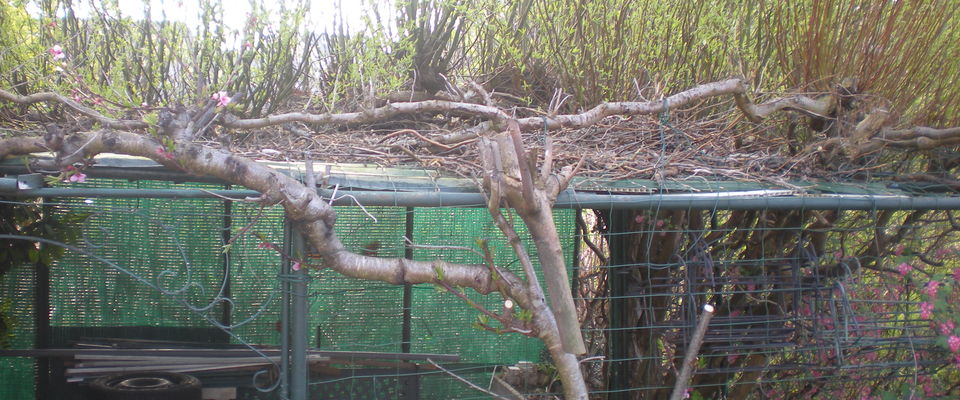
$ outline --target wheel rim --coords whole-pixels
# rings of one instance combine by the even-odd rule
[[[172,385],[175,383],[165,378],[157,377],[137,377],[133,378],[129,378],[121,381],[116,384],[116,387],[130,389],[150,389],[163,387]]]

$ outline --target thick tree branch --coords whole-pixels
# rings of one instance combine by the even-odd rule
[[[422,102],[408,103],[391,103],[382,107],[362,112],[331,114],[290,113],[274,115],[256,119],[239,119],[227,115],[221,123],[225,127],[236,129],[253,129],[294,122],[299,122],[311,124],[324,124],[343,125],[358,124],[378,122],[399,115],[437,113],[450,113],[466,115],[494,120],[503,120],[509,118],[509,115],[499,108],[470,103],[465,103],[437,100],[427,100]]]
[[[299,224],[304,234],[322,257],[325,266],[351,277],[401,284],[433,283],[437,275],[435,268],[438,263],[364,256],[347,251],[333,231],[335,213],[332,207],[316,193],[292,178],[251,160],[218,150],[198,145],[179,145],[170,156],[158,150],[162,145],[151,138],[139,134],[105,129],[88,133],[75,134],[65,139],[65,143],[83,143],[81,153],[84,158],[103,153],[114,153],[145,157],[172,168],[181,169],[196,175],[216,177],[260,192],[264,203],[282,205],[290,218]],[[441,262],[445,282],[455,286],[470,287],[483,295],[498,290],[488,267],[482,264],[453,264]],[[40,138],[18,137],[0,141],[0,155],[22,154],[46,150]],[[507,271],[501,271],[498,278],[504,281],[499,286],[508,290],[505,294],[522,304],[529,302],[525,288],[521,280]]]

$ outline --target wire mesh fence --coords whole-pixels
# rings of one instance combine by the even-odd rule
[[[285,239],[282,209],[220,199],[76,198],[45,199],[42,208],[56,219],[71,215],[69,227],[79,232],[71,248],[51,265],[48,286],[49,316],[38,331],[35,288],[43,285],[31,264],[20,266],[3,278],[5,298],[14,299],[16,326],[12,348],[35,348],[34,337],[44,337],[44,347],[63,347],[96,337],[171,340],[262,348],[280,345],[282,281],[289,278],[281,272],[282,256],[268,244],[283,245]],[[444,365],[450,371],[485,388],[497,366],[526,362],[543,363],[543,345],[538,340],[514,334],[494,334],[474,327],[479,312],[452,295],[431,285],[400,286],[348,278],[324,269],[311,271],[308,295],[308,342],[315,349],[345,352],[338,365],[318,369],[310,375],[311,391],[324,398],[390,398],[414,383],[416,398],[467,398],[484,396],[459,380],[425,362],[372,361],[361,356],[350,358],[349,352],[449,354],[459,356],[459,363]],[[338,207],[337,234],[348,248],[362,254],[399,258],[407,254],[418,260],[443,259],[450,262],[481,263],[481,256],[471,251],[478,239],[488,240],[497,264],[518,271],[514,256],[483,208]],[[1,381],[18,383],[0,386],[1,398],[29,398],[35,396],[35,367],[32,359],[0,358],[8,366],[0,372]],[[74,187],[153,189],[199,188],[212,191],[224,186],[98,179]],[[574,248],[573,211],[557,212],[557,223],[565,233],[562,243],[567,250]],[[503,299],[466,292],[474,301],[489,308],[500,307]],[[247,398],[277,398],[275,394],[249,389],[241,395]],[[35,201],[5,200],[4,205],[36,206]],[[250,387],[253,380],[237,383]],[[525,244],[534,255],[532,243]]]
[[[707,303],[718,309],[709,326],[689,393],[694,398],[769,398],[784,399],[817,397],[858,398],[886,395],[925,398],[956,394],[957,370],[951,366],[953,356],[945,342],[955,333],[955,316],[945,301],[957,284],[951,273],[958,266],[955,228],[948,211],[912,210],[897,211],[791,210],[666,210],[656,208],[626,211],[599,211],[589,217],[591,248],[609,248],[609,253],[584,253],[579,285],[586,332],[609,357],[587,368],[599,389],[595,393],[613,399],[656,399],[669,397],[700,310]]]
[[[631,210],[556,210],[562,244],[574,273],[574,286],[588,351],[582,363],[592,398],[657,399],[669,396],[702,305],[709,303],[717,308],[701,349],[689,395],[694,398],[855,398],[886,395],[935,397],[956,394],[960,376],[952,365],[951,336],[957,336],[957,313],[949,305],[957,292],[957,225],[946,210],[832,210],[760,208],[745,210],[653,208]],[[21,265],[3,276],[4,308],[13,318],[12,348],[62,347],[95,337],[127,337],[264,348],[280,345],[284,273],[281,254],[265,243],[281,245],[286,241],[282,210],[222,199],[77,198],[2,201],[4,205],[39,207],[79,233],[71,248],[49,266],[49,277],[34,265]],[[461,360],[443,365],[447,373],[428,363],[341,356],[340,361],[310,370],[310,398],[488,398],[463,382],[490,389],[502,380],[531,399],[559,396],[559,384],[540,341],[515,334],[497,334],[474,328],[478,312],[456,297],[431,285],[399,286],[347,278],[323,269],[310,272],[308,338],[315,349],[348,352],[455,354]],[[497,266],[517,270],[515,257],[482,208],[338,207],[337,233],[350,250],[369,255],[479,264],[481,256],[469,250],[479,238],[489,240]],[[36,383],[52,368],[28,358],[3,357],[0,375],[2,398],[29,398],[53,389]],[[96,179],[86,187],[223,189],[217,185]],[[277,398],[275,394],[256,391],[249,376],[239,398]],[[487,308],[498,308],[501,298],[465,293]]]

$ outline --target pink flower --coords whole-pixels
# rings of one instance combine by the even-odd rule
[[[248,49],[253,47],[252,43],[250,42],[245,42],[243,45],[243,47]]]
[[[920,305],[920,311],[921,309],[920,315],[922,319],[930,319],[932,315],[933,307],[934,309],[934,304],[929,302],[922,302]]]
[[[953,277],[956,281],[960,282],[960,268],[955,268],[953,271]]]
[[[65,59],[65,55],[60,45],[55,45],[47,51],[51,54],[54,60],[60,60]]]
[[[953,335],[949,337],[948,342],[951,351],[954,353],[960,352],[960,337]]]
[[[295,271],[299,271],[301,268],[301,264],[298,260],[291,265],[292,270]]]
[[[898,267],[898,269],[899,273],[903,276],[907,276],[913,268],[911,264],[905,263],[901,263]]]
[[[161,146],[156,149],[157,154],[166,159],[171,160],[175,157],[174,156],[172,152],[167,152],[163,146]]]
[[[726,357],[727,362],[730,364],[732,364],[736,362],[739,357],[739,355],[735,354],[731,354]]]
[[[221,91],[213,94],[212,99],[217,101],[217,107],[224,107],[228,105],[231,101],[231,97],[228,96],[226,91]]]
[[[72,182],[80,183],[84,183],[86,178],[86,175],[82,173],[75,173],[69,177],[69,181]]]
[[[941,323],[939,327],[941,334],[945,335],[949,335],[952,333],[956,326],[954,322],[952,321],[948,321]]]
[[[936,298],[940,282],[935,280],[931,280],[926,286],[924,290],[926,294],[932,298]]]
[[[266,242],[262,242],[258,244],[257,248],[264,249],[268,249],[272,247],[272,246],[270,243]]]

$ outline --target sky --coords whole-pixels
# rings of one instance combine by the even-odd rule
[[[121,16],[140,20],[145,18],[143,1],[149,1],[151,5],[151,19],[158,21],[171,21],[182,22],[192,29],[199,26],[200,7],[198,0],[117,0]],[[361,30],[364,26],[362,18],[364,0],[307,0],[310,7],[306,28],[318,32],[330,30],[335,19],[338,8],[351,31]],[[242,0],[227,0],[223,3],[223,25],[239,29],[243,27],[251,10],[250,2]],[[75,0],[74,11],[79,18],[90,16],[95,7],[100,8],[103,0]],[[293,1],[262,0],[270,15],[270,21],[275,24],[279,21],[279,11],[282,4],[293,5]],[[40,9],[35,1],[29,1],[26,6],[29,13],[35,16],[40,16]],[[63,11],[61,10],[58,16],[62,16]]]

